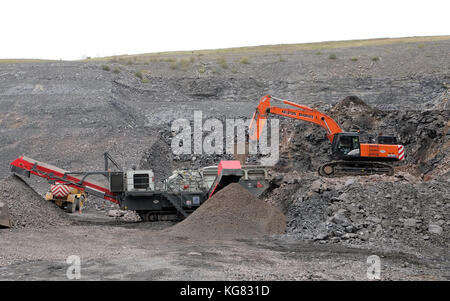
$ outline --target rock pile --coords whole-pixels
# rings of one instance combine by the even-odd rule
[[[288,219],[287,232],[299,238],[324,242],[344,242],[352,244],[362,244],[367,242],[378,243],[394,243],[417,247],[429,244],[441,247],[447,246],[450,239],[448,231],[450,227],[450,183],[444,179],[422,182],[417,178],[401,172],[394,177],[373,176],[356,178],[348,177],[332,179],[319,177],[312,175],[308,178],[301,178],[294,181],[288,180],[275,189],[270,197],[271,202],[278,203],[283,207]]]
[[[23,181],[19,176],[11,175],[1,181],[0,182],[0,201],[5,203],[8,205],[12,227],[13,228],[41,228],[54,227],[64,225],[69,225],[70,221],[66,217],[63,211],[50,202],[46,201]]]
[[[185,220],[169,229],[168,233],[177,236],[190,237],[198,239],[248,238],[285,233],[286,224],[286,217],[277,209],[263,201],[255,197],[240,185],[236,183],[229,185],[220,191],[208,200]]]

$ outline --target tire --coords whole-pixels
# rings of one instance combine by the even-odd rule
[[[69,213],[74,213],[76,211],[76,207],[77,199],[75,199],[74,202],[70,203],[72,202],[67,202],[66,205],[66,212]]]

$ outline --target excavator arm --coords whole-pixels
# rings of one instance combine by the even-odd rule
[[[343,131],[337,123],[329,116],[319,111],[306,106],[297,104],[291,101],[278,99],[269,95],[266,95],[261,99],[253,116],[249,127],[250,139],[255,140],[259,140],[269,113],[273,114],[306,121],[314,123],[325,129],[328,139],[332,142],[335,134]],[[285,104],[295,108],[284,108],[271,105],[271,100],[275,100],[280,101]]]

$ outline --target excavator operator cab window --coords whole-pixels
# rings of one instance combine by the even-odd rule
[[[341,156],[359,156],[359,147],[360,149],[359,135],[357,134],[337,134],[337,140],[335,145],[334,146],[334,150],[336,155]]]

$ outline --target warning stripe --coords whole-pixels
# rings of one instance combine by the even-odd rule
[[[50,189],[54,196],[59,197],[63,197],[67,196],[71,189],[69,186],[65,185],[51,185]]]
[[[65,185],[51,185],[51,190],[54,191],[66,191],[66,192],[70,191],[70,187],[69,187]]]
[[[403,145],[398,145],[398,156],[399,160],[404,160],[405,156],[404,147]]]

